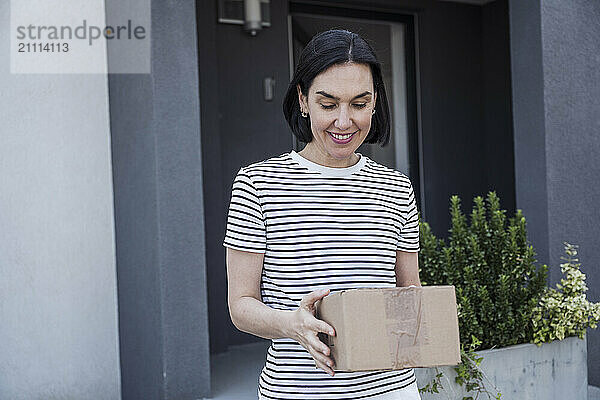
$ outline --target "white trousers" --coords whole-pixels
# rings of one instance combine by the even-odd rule
[[[416,381],[410,385],[404,388],[399,391],[395,391],[386,393],[372,397],[364,398],[364,400],[421,400]]]
[[[422,400],[418,391],[418,387],[416,382],[413,382],[412,384],[400,390],[386,393],[372,397],[363,398],[359,400]],[[267,400],[263,397],[259,397],[259,400]]]

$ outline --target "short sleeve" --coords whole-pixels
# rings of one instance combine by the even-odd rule
[[[418,212],[413,187],[409,180],[408,195],[408,200],[401,199],[402,204],[401,204],[400,209],[402,213],[402,219],[404,223],[400,230],[400,231],[396,247],[399,250],[407,252],[417,252],[420,250],[419,235],[419,229]]]
[[[266,247],[266,233],[264,219],[258,193],[248,174],[242,166],[238,172],[233,183],[230,203],[229,207],[225,237],[223,243],[224,246],[239,250],[261,253],[265,253]]]

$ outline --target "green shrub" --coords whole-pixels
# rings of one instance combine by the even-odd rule
[[[555,289],[547,287],[548,266],[536,265],[535,252],[527,241],[526,222],[520,209],[507,221],[495,192],[489,192],[485,201],[479,196],[475,198],[469,223],[462,212],[460,198],[452,196],[450,205],[451,221],[449,243],[435,237],[427,223],[420,220],[420,250],[419,254],[420,276],[423,285],[454,285],[456,290],[460,334],[462,363],[454,368],[456,374],[455,381],[475,395],[462,398],[470,400],[485,396],[489,399],[501,399],[501,394],[496,387],[490,392],[483,381],[483,374],[479,367],[482,360],[475,350],[532,342],[539,344],[571,336],[584,337],[587,328],[596,328],[600,320],[600,303],[589,303],[586,297],[585,274],[581,273],[576,247],[565,242],[567,257],[560,268],[565,276]],[[418,391],[436,393],[444,388],[441,381],[442,374],[436,369],[435,379]]]
[[[456,290],[461,344],[470,347],[474,336],[478,341],[477,350],[530,342],[533,338],[532,314],[545,290],[548,267],[536,265],[535,252],[527,241],[526,222],[520,210],[507,221],[504,210],[500,209],[499,199],[495,192],[489,192],[485,203],[481,195],[475,198],[470,220],[462,213],[459,196],[452,196],[450,205],[451,223],[449,242],[436,238],[426,222],[420,221],[420,234],[421,250],[419,254],[420,276],[424,285],[454,285]]]

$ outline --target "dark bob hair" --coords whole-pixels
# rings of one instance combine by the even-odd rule
[[[376,111],[372,118],[370,131],[363,142],[372,144],[378,142],[383,148],[390,140],[390,113],[386,94],[381,72],[381,67],[371,46],[359,35],[346,30],[335,29],[316,34],[307,45],[302,52],[292,80],[289,85],[283,104],[283,112],[292,131],[299,141],[306,143],[312,142],[313,137],[310,122],[310,115],[306,118],[301,116],[297,88],[298,83],[303,94],[307,96],[310,87],[315,77],[333,65],[342,64],[350,62],[369,65],[372,74],[374,89],[377,94],[375,109]]]

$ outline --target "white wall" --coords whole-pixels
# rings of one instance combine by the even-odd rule
[[[10,75],[9,53],[10,17],[9,0],[0,3],[0,399],[120,399],[120,385],[114,223],[107,80],[106,75]]]

